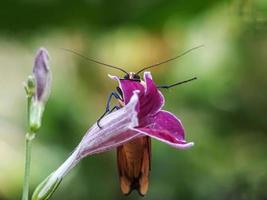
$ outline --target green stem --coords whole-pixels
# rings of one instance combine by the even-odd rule
[[[24,178],[23,191],[22,200],[28,200],[29,188],[30,169],[31,157],[31,153],[32,141],[34,138],[35,133],[27,133],[25,139],[26,143],[25,156],[25,165]]]
[[[30,115],[30,111],[31,97],[28,97],[27,100],[27,114],[29,131],[25,136],[25,163],[24,178],[23,189],[22,200],[28,200],[29,194],[29,184],[30,172],[31,154],[32,140],[34,139],[35,135],[35,133],[31,132],[30,129],[29,121]]]

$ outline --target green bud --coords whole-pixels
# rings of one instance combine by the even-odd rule
[[[35,87],[35,78],[31,75],[28,76],[27,84],[29,89],[34,89]]]
[[[25,88],[26,93],[28,97],[33,97],[35,93],[36,87],[35,79],[34,76],[30,75],[29,75],[27,80],[24,86]]]
[[[32,196],[32,200],[48,200],[55,191],[61,182],[62,180],[63,179],[56,176],[52,176],[55,174],[53,172],[51,175],[46,178],[43,182],[38,185],[34,192]]]

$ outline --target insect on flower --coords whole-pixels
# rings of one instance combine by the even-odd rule
[[[198,46],[191,49],[173,58],[143,68],[137,72],[128,72],[119,67],[103,63],[93,59],[84,56],[74,51],[66,49],[65,50],[73,53],[90,61],[112,68],[122,71],[126,75],[122,78],[109,75],[112,79],[119,81],[119,86],[110,95],[107,101],[106,109],[102,116],[98,119],[97,124],[100,130],[102,129],[101,120],[104,116],[127,105],[135,91],[138,91],[139,101],[137,107],[139,125],[133,129],[138,133],[141,133],[141,136],[134,139],[117,147],[117,163],[118,167],[121,191],[126,195],[131,193],[132,190],[137,190],[142,197],[147,193],[149,182],[149,175],[151,168],[151,137],[157,139],[177,148],[182,148],[180,149],[191,147],[194,143],[186,143],[185,138],[184,130],[180,120],[170,113],[161,109],[164,104],[164,98],[159,89],[167,89],[196,79],[196,77],[169,85],[157,86],[153,81],[150,72],[144,72],[144,79],[142,80],[140,76],[140,73],[146,70],[160,65],[176,59],[188,53],[193,50],[202,47]],[[112,97],[117,98],[118,104],[111,108],[110,104]]]

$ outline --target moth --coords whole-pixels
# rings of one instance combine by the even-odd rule
[[[133,190],[137,190],[140,195],[143,196],[147,193],[149,185],[149,177],[151,169],[151,138],[148,136],[142,136],[122,145],[117,148],[117,163],[119,176],[120,186],[122,193],[126,195],[130,194]],[[124,84],[129,84],[139,86],[145,85],[145,83],[140,77],[140,73],[146,70],[160,65],[176,59],[202,46],[198,46],[188,50],[181,54],[175,57],[143,68],[136,73],[132,72],[128,72],[123,69],[119,67],[104,63],[87,57],[83,55],[71,50],[65,49],[64,50],[71,52],[85,59],[98,64],[121,71],[125,74],[120,80],[124,80]],[[97,125],[101,130],[101,119],[106,115],[125,106],[125,101],[123,92],[120,87],[116,87],[116,92],[112,91],[107,101],[106,110],[97,121]],[[196,76],[194,78],[168,85],[157,86],[157,89],[166,89],[188,82],[196,79]],[[114,96],[117,100],[118,104],[111,108],[110,107],[110,103]]]

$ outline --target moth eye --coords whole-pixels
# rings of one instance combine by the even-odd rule
[[[140,80],[140,76],[138,74],[134,74],[133,78],[139,80]]]
[[[126,74],[124,77],[124,79],[129,79],[129,74]]]

